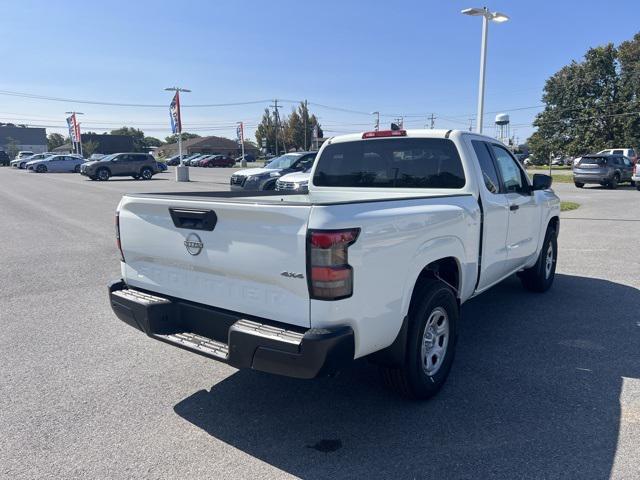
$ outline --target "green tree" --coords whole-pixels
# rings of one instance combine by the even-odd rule
[[[200,135],[186,132],[182,132],[182,139],[183,141],[188,140],[194,138],[200,138]],[[168,144],[178,143],[178,134],[174,134],[170,136],[165,137],[165,142]]]
[[[289,116],[280,119],[278,133],[278,151],[297,149],[295,150],[310,149],[312,141],[312,133],[315,126],[318,126],[319,137],[323,137],[323,132],[315,115],[310,115],[305,102],[301,102],[297,108],[294,108]],[[276,133],[275,126],[276,122],[275,115],[271,113],[268,109],[265,109],[262,119],[256,130],[256,138],[258,146],[262,147],[262,141],[266,139],[266,147],[268,152],[275,153]]]
[[[147,149],[144,139],[146,138],[142,130],[130,127],[123,126],[122,128],[117,129],[110,132],[113,135],[124,135],[133,137],[133,148],[135,152],[141,152]]]
[[[95,153],[99,146],[98,142],[91,140],[87,140],[89,141],[82,142],[82,152],[84,157],[86,158],[90,157],[93,153]]]
[[[47,136],[48,151],[52,151],[56,148],[61,146],[65,144],[65,140],[64,136],[58,133],[52,133]]]
[[[573,61],[549,78],[545,84],[543,98],[545,109],[537,115],[533,125],[539,128],[528,140],[533,156],[545,160],[554,155],[570,155],[575,156],[614,147],[631,147],[640,145],[640,117],[636,112],[640,110],[640,34],[636,34],[632,40],[624,42],[616,49],[612,44],[589,49],[581,62]]]
[[[618,48],[618,58],[620,73],[620,100],[626,103],[626,112],[636,112],[640,111],[640,33],[637,33],[632,40],[623,42]],[[636,114],[621,115],[620,121],[622,132],[621,144],[615,146],[627,146],[640,147],[640,115]]]
[[[255,134],[257,143],[260,148],[263,148],[263,139],[264,141],[264,146],[267,152],[275,153],[275,119],[268,109],[265,109],[261,121],[256,130]]]
[[[19,151],[19,142],[11,137],[6,137],[6,149],[8,156],[12,159],[14,159],[17,155]]]
[[[163,143],[162,141],[154,137],[146,136],[148,137],[144,137],[144,142],[147,148],[152,147],[159,147],[164,144]]]

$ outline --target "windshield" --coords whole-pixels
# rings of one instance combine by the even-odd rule
[[[112,155],[107,155],[97,160],[102,161],[109,161],[114,158],[115,158],[117,154],[110,154]]]
[[[286,154],[272,160],[270,163],[265,166],[265,168],[272,169],[285,169],[290,168],[293,163],[302,156],[298,154]]]
[[[461,161],[456,147],[452,141],[447,139],[409,138],[405,139],[384,139],[368,141],[357,141],[336,143],[326,147],[319,159],[315,171],[313,183],[318,186],[339,187],[408,188],[445,188],[458,189],[464,187],[466,181]]]

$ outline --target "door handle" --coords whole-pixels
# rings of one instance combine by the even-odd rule
[[[519,209],[520,208],[519,205],[515,204],[511,204],[513,205],[510,205],[509,210],[511,211],[515,211]]]
[[[182,209],[178,208],[168,208],[175,227],[193,230],[213,231],[217,222],[217,217],[214,211],[210,210]]]

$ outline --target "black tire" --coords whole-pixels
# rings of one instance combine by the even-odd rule
[[[80,165],[76,165],[74,168],[73,172],[76,173],[80,173]]]
[[[619,174],[614,174],[614,175],[610,181],[608,183],[608,187],[613,190],[617,189],[620,179],[618,175]]]
[[[153,171],[151,168],[147,167],[143,167],[140,172],[140,177],[144,180],[150,180],[153,176]]]
[[[101,168],[96,172],[96,176],[97,180],[101,181],[105,181],[109,180],[110,176],[111,176],[109,170],[105,168]]]
[[[636,187],[639,192],[640,190],[640,184],[637,184]]]
[[[574,182],[575,186],[578,188],[582,188],[584,187],[584,183],[578,182]]]
[[[634,180],[630,180],[630,185],[631,187],[635,187],[636,186],[636,182]]]
[[[36,172],[40,173],[44,173],[47,172],[47,168],[46,166],[41,164],[36,167]]]
[[[545,238],[539,256],[534,266],[518,273],[523,286],[528,290],[541,293],[546,291],[552,286],[555,276],[558,250],[557,247],[557,235],[555,230],[552,226],[548,226]],[[552,249],[550,254],[549,252],[550,247]]]
[[[272,181],[265,184],[263,190],[268,191],[275,190],[276,185],[276,181]]]
[[[408,318],[407,342],[405,354],[404,364],[398,367],[380,367],[383,381],[387,387],[408,398],[426,400],[436,394],[446,381],[453,362],[457,335],[457,321],[459,317],[459,307],[454,294],[450,288],[442,282],[434,279],[428,279],[420,288],[413,301]],[[431,335],[434,340],[430,347],[425,345],[425,330],[430,322],[430,329],[434,325],[438,326],[441,318],[444,326],[445,322],[449,330],[444,334]],[[439,345],[442,349],[442,356],[438,358],[439,365],[435,362],[436,354],[428,355],[424,348],[435,348]],[[444,312],[445,317],[437,317]],[[430,366],[433,372],[428,372]]]

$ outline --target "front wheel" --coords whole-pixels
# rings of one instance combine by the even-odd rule
[[[145,167],[141,170],[140,175],[143,180],[149,180],[151,179],[153,175],[153,171],[148,167]]]
[[[544,241],[536,263],[531,267],[523,271],[518,274],[524,287],[528,290],[536,292],[544,292],[550,288],[554,281],[557,261],[557,236],[555,230],[549,226],[546,233]]]
[[[97,179],[101,181],[105,181],[109,180],[110,176],[110,174],[109,170],[103,168],[97,171]]]
[[[582,188],[584,187],[584,183],[578,182],[574,182],[575,186],[578,188]]]
[[[37,172],[39,173],[43,173],[47,172],[47,167],[44,165],[38,165],[36,169]]]
[[[406,397],[414,399],[427,399],[436,394],[446,381],[451,368],[454,357],[459,309],[455,296],[450,288],[442,282],[434,279],[429,279],[420,287],[409,311],[406,353],[403,365],[396,367],[381,367],[382,378],[386,386]]]

